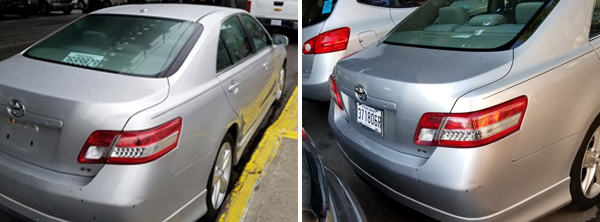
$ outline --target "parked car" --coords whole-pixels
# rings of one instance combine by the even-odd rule
[[[365,222],[366,218],[359,203],[357,202],[356,198],[346,183],[331,170],[323,165],[321,158],[314,144],[307,133],[303,129],[302,134],[302,222],[333,221],[356,222]]]
[[[74,8],[75,6],[74,2],[71,0],[30,0],[29,2],[34,6],[32,7],[38,9],[40,14],[45,15],[50,14],[50,12],[55,11],[61,11],[65,14],[70,14]]]
[[[376,42],[417,8],[424,1],[407,0],[395,1],[373,0],[351,0],[347,1],[327,0],[303,0],[302,22],[302,98],[320,101],[329,101],[329,94],[328,79],[331,74],[336,63],[340,59]]]
[[[255,16],[262,24],[264,26],[271,29],[278,29],[297,30],[298,26],[298,0],[248,0],[246,8],[248,12]]]
[[[4,1],[0,1],[0,17],[3,17],[4,14],[17,14],[22,16],[23,17],[29,17],[30,13],[30,11],[32,11],[30,2],[29,2],[25,0],[6,0]]]
[[[540,0],[530,1],[483,1],[487,10],[476,14],[450,0],[432,0],[423,5],[396,27],[379,43],[374,44],[338,62],[330,79],[332,96],[328,121],[346,159],[358,175],[400,203],[441,221],[532,221],[566,205],[577,210],[585,210],[595,205],[600,198],[600,154],[600,87],[600,60],[596,51],[600,47],[599,0],[568,1]]]
[[[2,119],[0,147],[0,205],[34,220],[47,221],[163,221],[167,220],[193,221],[202,216],[214,219],[232,183],[231,170],[239,161],[250,140],[273,103],[282,99],[285,75],[287,37],[279,35],[270,36],[254,17],[242,10],[217,6],[164,5],[131,5],[107,8],[82,17],[22,52],[0,63],[0,103],[7,111],[0,113]]]
[[[77,7],[81,9],[83,13],[88,13],[99,9],[104,8],[126,4],[138,3],[140,2],[133,2],[130,0],[78,0],[77,3]],[[159,1],[156,3],[160,3],[160,0]]]

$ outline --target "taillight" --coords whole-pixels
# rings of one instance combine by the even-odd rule
[[[306,141],[308,141],[312,142],[311,138],[309,136],[305,131],[306,130],[302,129],[302,141],[308,142]]]
[[[157,159],[177,147],[182,125],[181,117],[171,121],[154,128],[148,130],[138,131],[126,131],[122,132],[114,131],[97,131],[92,133],[85,144],[79,156],[79,163],[98,163],[121,164],[137,164],[149,162]]]
[[[468,148],[482,146],[496,141],[520,129],[527,105],[527,99],[524,95],[517,98],[493,107],[474,112],[450,114],[442,113],[427,113],[422,116],[418,125],[414,140],[416,145],[434,145],[448,147],[453,147]]]
[[[348,43],[350,35],[350,28],[344,27],[325,32],[318,35],[308,40],[303,44],[302,49],[303,54],[317,54],[326,53],[344,50],[347,48]]]
[[[251,1],[247,1],[246,10],[248,12],[252,11],[251,10]]]
[[[330,94],[331,96],[335,101],[338,107],[342,110],[344,110],[341,99],[338,89],[337,85],[334,78],[333,79],[333,75],[330,75],[329,82],[330,90]]]

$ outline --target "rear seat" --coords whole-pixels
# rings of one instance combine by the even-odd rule
[[[458,27],[465,24],[469,20],[469,16],[465,8],[459,7],[454,7],[449,7],[439,8],[439,14],[438,23],[429,26],[424,29],[424,31],[449,32],[452,32]]]
[[[463,25],[456,28],[454,32],[467,33],[478,35],[483,33],[506,34],[517,34],[522,30],[524,26],[534,15],[543,4],[543,2],[527,2],[518,4],[516,8],[516,24],[507,24],[507,19],[501,14],[493,14],[479,15],[472,18],[467,25]]]

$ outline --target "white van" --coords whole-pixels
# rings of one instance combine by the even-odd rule
[[[267,28],[274,28],[291,29],[298,30],[298,0],[247,0],[247,10],[254,16]]]

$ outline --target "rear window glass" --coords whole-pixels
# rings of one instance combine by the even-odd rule
[[[307,27],[321,22],[326,20],[331,14],[338,0],[302,0],[302,26]]]
[[[485,50],[492,49],[499,50],[508,49],[525,41],[550,12],[558,1],[552,0],[518,0],[514,1],[480,0],[431,0],[418,9],[394,29],[386,38],[383,43],[404,45],[421,46],[435,48],[445,48],[471,50]]]
[[[197,24],[191,22],[158,18],[108,15],[89,15],[73,23],[31,48],[25,55],[29,57],[68,65],[99,70],[128,75],[151,76],[156,76],[168,69],[197,28]]]

